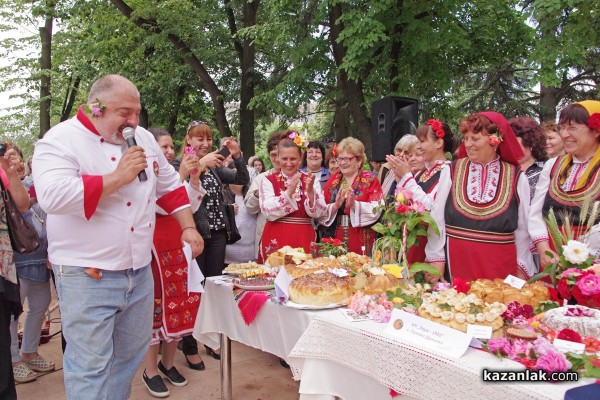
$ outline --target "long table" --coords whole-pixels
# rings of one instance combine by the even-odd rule
[[[336,397],[347,399],[391,398],[390,388],[402,395],[399,399],[416,398],[421,399],[468,400],[491,399],[544,399],[563,400],[566,390],[595,381],[589,377],[578,382],[546,383],[490,383],[482,381],[483,369],[496,370],[523,370],[523,366],[517,362],[499,358],[471,347],[460,359],[447,358],[422,347],[400,341],[383,333],[385,325],[370,321],[352,322],[345,319],[341,313],[329,313],[314,318],[289,355],[290,365],[294,367],[295,378],[301,380],[300,389],[301,399],[324,399]]]
[[[230,339],[267,352],[287,360],[292,349],[309,325],[311,320],[318,315],[337,312],[337,310],[323,310],[317,311],[301,310],[278,305],[268,300],[250,325],[246,325],[242,317],[232,294],[232,285],[220,284],[222,277],[213,277],[206,280],[205,288],[196,320],[193,335],[196,339],[212,348],[221,348],[221,370],[222,398],[226,400],[232,399]]]
[[[507,359],[500,359],[479,350],[470,349],[459,359],[449,359],[418,346],[401,342],[384,334],[385,325],[372,322],[349,322],[337,309],[316,311],[300,310],[267,302],[250,325],[245,325],[232,293],[232,285],[218,284],[221,277],[207,278],[193,334],[196,339],[213,348],[221,347],[221,375],[222,399],[232,399],[230,339],[273,354],[286,360],[290,365],[295,379],[300,381],[300,398],[310,400],[340,398],[347,400],[358,399],[391,399],[390,388],[401,394],[401,400],[418,399],[526,399],[563,400],[565,390],[594,381],[589,379],[573,383],[483,383],[481,369],[500,370],[517,370],[523,368],[520,364]]]

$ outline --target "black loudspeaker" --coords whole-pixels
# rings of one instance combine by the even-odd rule
[[[389,154],[393,154],[393,149],[400,138],[406,134],[415,134],[418,122],[418,103],[417,99],[389,96],[373,102],[371,118],[372,122],[372,161],[385,161],[385,156]]]

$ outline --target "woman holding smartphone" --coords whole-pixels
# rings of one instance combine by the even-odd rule
[[[213,146],[213,132],[209,125],[202,121],[192,121],[188,126],[180,159],[174,161],[173,166],[183,175],[189,175],[188,169],[195,169],[194,160],[198,161],[201,185],[206,191],[200,207],[194,214],[197,229],[204,239],[205,247],[203,253],[197,257],[197,261],[205,277],[221,275],[224,263],[228,224],[236,222],[227,220],[222,189],[223,184],[246,185],[249,181],[249,174],[237,142],[234,138],[228,138],[223,143],[223,147],[216,151],[211,151]],[[190,336],[183,339],[182,349],[191,368],[200,363],[195,339]],[[230,154],[235,165],[235,170],[223,165],[224,159]],[[217,359],[221,355],[205,345],[207,353]]]

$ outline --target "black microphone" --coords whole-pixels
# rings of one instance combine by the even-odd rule
[[[128,148],[132,147],[133,146],[137,146],[137,143],[135,139],[135,133],[134,129],[130,127],[127,127],[123,129],[122,134],[125,139]],[[140,182],[144,182],[148,180],[145,170],[141,170],[138,175],[138,178]]]

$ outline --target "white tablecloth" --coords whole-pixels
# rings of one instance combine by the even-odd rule
[[[565,390],[587,383],[593,383],[592,379],[581,380],[577,383],[486,383],[482,381],[482,369],[499,370],[523,370],[522,364],[506,359],[502,359],[475,349],[470,349],[460,359],[449,359],[422,348],[405,343],[383,333],[385,325],[372,322],[349,322],[338,312],[319,316],[314,319],[289,355],[289,362],[297,378],[301,379],[300,392],[303,399],[323,398],[323,394],[334,395],[347,400],[358,399],[390,399],[389,387],[403,395],[397,399],[402,400],[412,397],[422,399],[448,400],[453,399],[508,399],[512,400],[529,399],[563,399]]]
[[[270,301],[266,302],[254,320],[250,325],[246,325],[241,315],[232,293],[232,285],[217,285],[214,280],[220,280],[219,276],[207,279],[195,325],[193,335],[196,339],[212,348],[219,348],[219,334],[224,334],[233,340],[278,356],[287,360],[288,355],[313,318],[319,315],[339,312],[336,310],[309,311],[295,309],[275,304]]]

